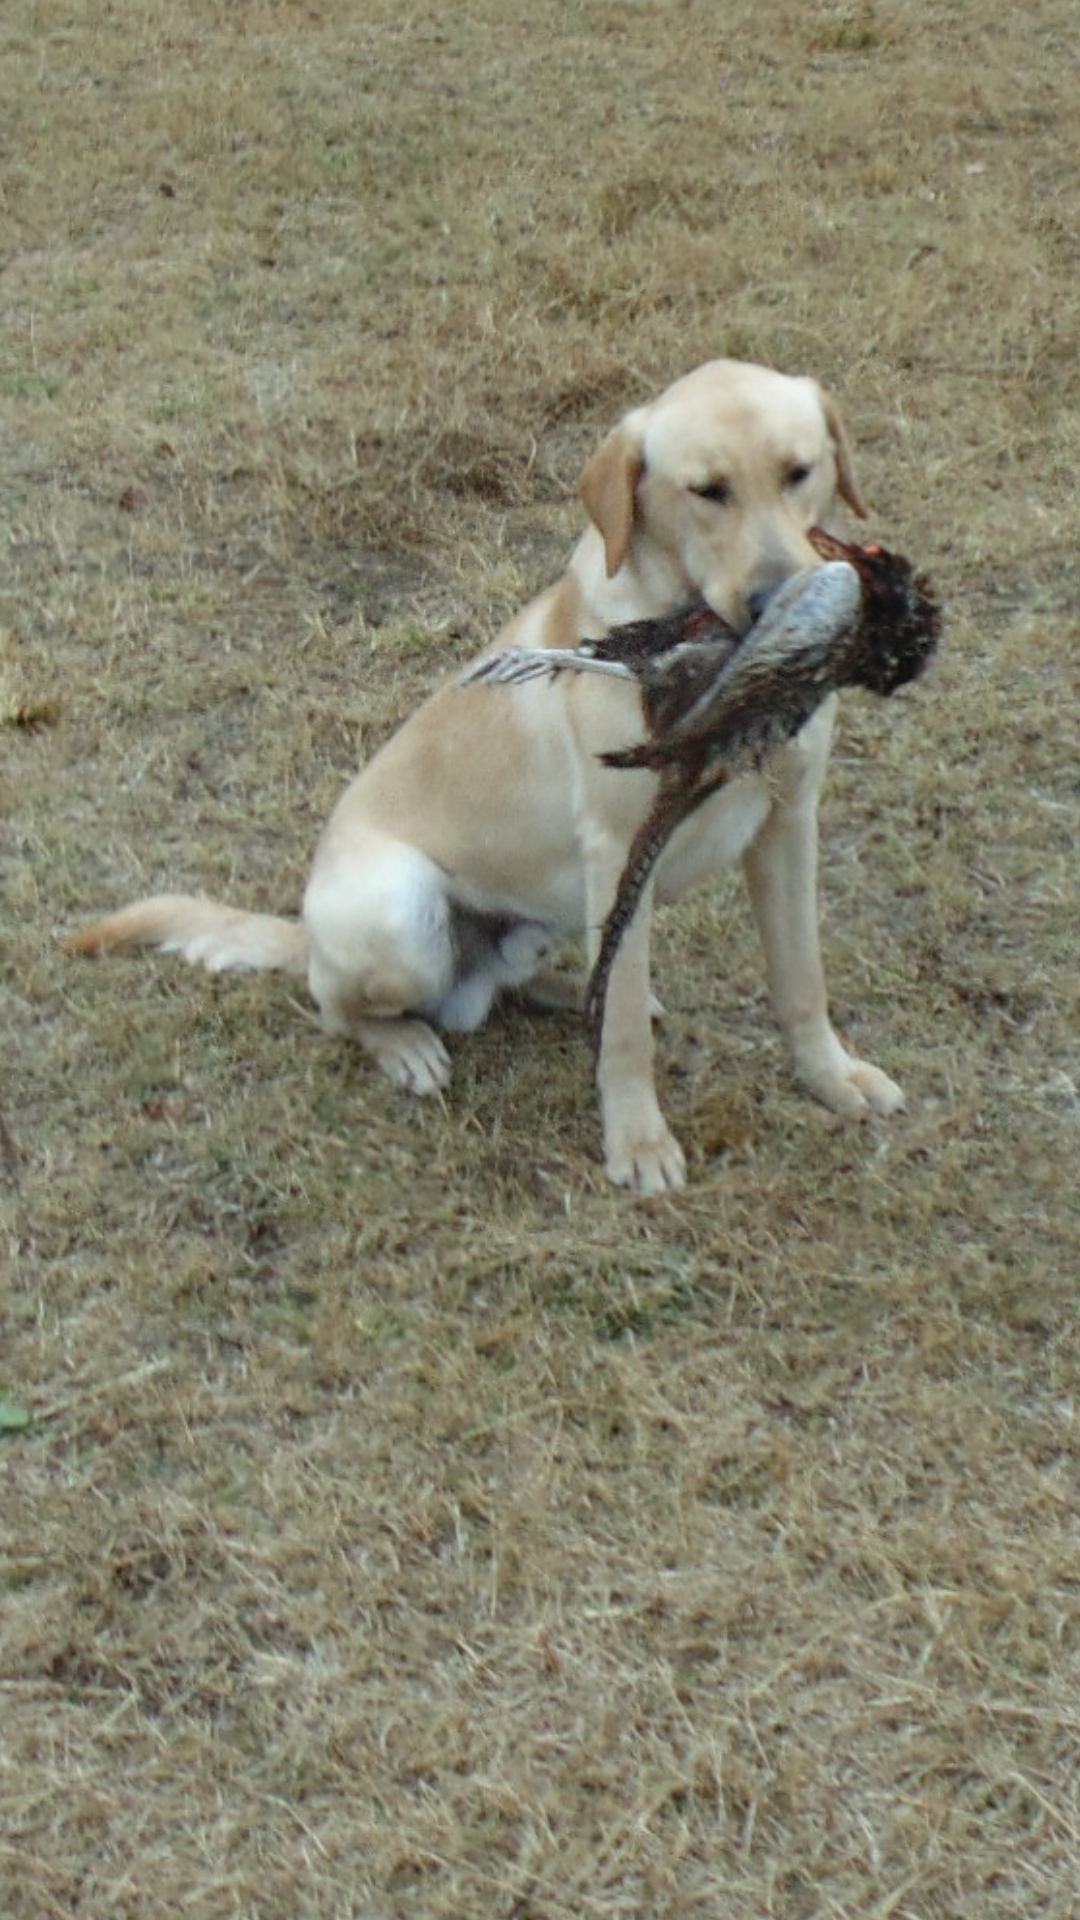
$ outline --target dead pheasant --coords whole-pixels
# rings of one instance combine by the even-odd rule
[[[585,1011],[594,1032],[599,1032],[611,963],[657,861],[675,828],[735,775],[759,767],[770,751],[795,736],[828,694],[844,686],[861,686],[886,697],[916,676],[933,656],[940,631],[940,612],[928,583],[907,560],[878,546],[850,546],[815,528],[809,537],[825,563],[792,575],[775,594],[759,620],[742,639],[711,609],[699,603],[660,620],[632,623],[573,650],[513,649],[487,657],[465,675],[466,682],[510,683],[565,671],[608,673],[639,682],[647,734],[644,743],[601,756],[613,768],[649,768],[661,776],[653,806],[632,842],[590,981]]]

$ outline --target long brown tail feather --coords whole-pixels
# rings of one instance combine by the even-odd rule
[[[691,791],[674,783],[662,785],[652,808],[633,839],[611,908],[605,921],[599,951],[588,982],[585,1005],[586,1018],[595,1045],[599,1045],[611,969],[620,944],[636,912],[644,892],[659,859],[676,828],[728,780],[728,769],[718,766],[700,786]]]

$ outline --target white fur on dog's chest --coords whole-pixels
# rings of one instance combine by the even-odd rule
[[[685,893],[716,875],[720,869],[737,861],[759,832],[772,804],[770,789],[764,776],[747,775],[703,804],[699,811],[676,830],[658,865],[655,888],[657,902],[667,905],[680,899]]]
[[[837,701],[831,694],[795,738],[771,754],[761,773],[745,773],[720,790],[676,829],[658,864],[654,886],[656,902],[669,905],[741,858],[763,827],[773,806],[798,807],[801,801],[816,804],[826,770]],[[618,780],[640,780],[643,775],[611,770],[608,777]],[[646,817],[642,811],[637,825]]]

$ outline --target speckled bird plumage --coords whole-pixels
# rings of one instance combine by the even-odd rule
[[[613,768],[647,768],[659,774],[660,784],[651,809],[634,838],[605,927],[587,998],[588,1021],[598,1032],[611,962],[660,855],[676,827],[738,773],[759,768],[770,752],[795,736],[830,692],[859,685],[885,698],[922,672],[937,648],[941,615],[930,585],[905,558],[875,545],[849,545],[816,528],[809,536],[823,563],[793,576],[776,592],[757,623],[743,638],[700,601],[661,619],[636,622],[572,650],[510,650],[484,659],[464,677],[467,681],[514,682],[566,671],[609,673],[635,680],[640,687],[646,740],[602,757]]]

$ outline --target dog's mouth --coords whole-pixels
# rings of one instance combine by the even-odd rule
[[[693,631],[687,631],[686,638],[706,637],[715,642],[718,630],[722,630],[730,639],[731,652],[736,651],[754,629],[771,596],[760,596],[759,604],[755,604],[753,595],[733,606],[731,594],[716,593],[714,597],[707,587],[700,589],[700,597],[684,605],[683,617],[691,630],[697,623],[711,631],[699,635]]]
[[[731,634],[731,653],[738,651],[766,618],[778,595],[783,594],[792,580],[829,561],[851,560],[853,550],[815,526],[810,532],[808,538],[816,558],[812,557],[800,564],[791,565],[790,570],[747,593],[739,602],[738,611],[731,610],[731,599],[718,593],[715,598],[705,588],[701,594],[705,610],[710,612],[714,621],[722,624]],[[867,555],[881,552],[879,548],[866,548]]]
[[[721,632],[729,658],[741,650],[767,616],[777,597],[797,575],[810,569],[794,568],[791,572],[771,585],[767,591],[758,591],[750,595],[744,603],[737,617],[717,607],[707,594],[687,616],[685,637],[689,640],[706,639],[716,646]],[[700,621],[700,633],[694,629]]]
[[[715,609],[707,598],[693,603],[678,616],[680,639],[690,643],[707,643],[726,657],[731,657],[738,651],[752,630],[753,622],[741,630],[737,629],[724,614]]]

